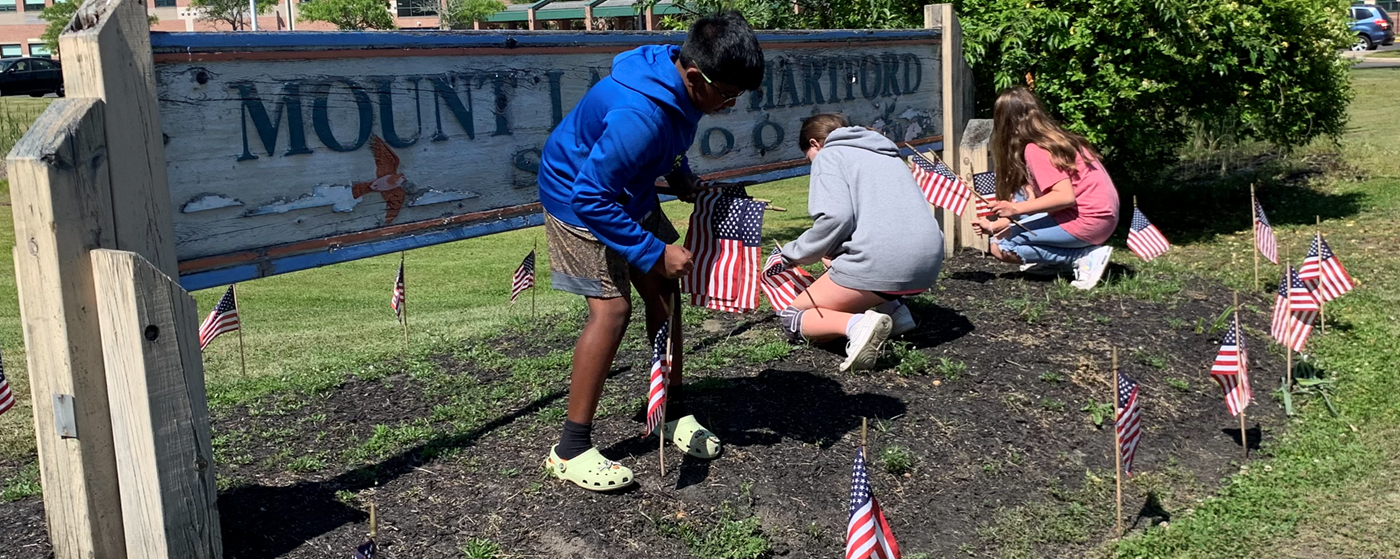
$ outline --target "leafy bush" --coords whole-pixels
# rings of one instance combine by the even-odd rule
[[[1113,170],[1145,169],[1174,158],[1193,132],[1202,131],[1239,140],[1264,140],[1286,149],[1343,132],[1350,97],[1348,63],[1336,53],[1351,42],[1344,19],[1347,2],[1339,0],[1259,0],[1248,3],[1212,0],[963,0],[956,4],[964,30],[964,51],[976,74],[979,111],[988,115],[997,91],[1032,80],[1035,91],[1069,128],[1084,135],[1100,148]]]

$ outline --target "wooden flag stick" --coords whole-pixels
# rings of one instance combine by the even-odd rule
[[[863,451],[867,444],[867,425],[868,421],[866,417],[862,417],[861,441],[860,445]]]
[[[405,283],[403,298],[399,301],[402,320],[403,333],[406,347],[409,345],[409,336],[408,315],[406,305],[406,278]],[[405,270],[406,255],[406,251],[401,251],[401,270]]]
[[[1293,344],[1295,340],[1295,329],[1288,327],[1288,332],[1285,337],[1287,340],[1287,354],[1284,391],[1291,394],[1292,378]],[[1292,320],[1291,301],[1291,283],[1292,279],[1291,266],[1291,261],[1289,253],[1289,247],[1284,245],[1285,258],[1284,273],[1289,276],[1283,280],[1289,285],[1289,293],[1285,303],[1286,308],[1285,319]]]
[[[1038,236],[1036,233],[1027,227],[1017,219],[1007,216],[1006,218],[1012,222],[1015,225],[1020,227],[1032,236]],[[991,201],[977,192],[975,187],[968,187],[969,191],[980,199],[989,206]],[[926,157],[932,161],[941,160],[932,151],[928,151]],[[914,148],[906,144],[909,148],[917,154],[918,152],[912,149]]]
[[[1318,301],[1319,307],[1319,322],[1321,333],[1325,335],[1325,304],[1319,297]],[[1320,216],[1315,215],[1316,223],[1316,233],[1315,233],[1320,241]],[[1322,279],[1319,276],[1319,285]],[[1319,260],[1319,267],[1321,263]],[[1319,251],[1320,253],[1320,245],[1319,247]],[[1319,259],[1321,256],[1319,253]]]
[[[1111,399],[1114,409],[1114,423],[1113,434],[1115,450],[1115,473],[1117,514],[1116,512],[1117,537],[1121,537],[1123,533],[1122,492],[1122,453],[1121,442],[1117,428],[1118,402],[1118,387],[1119,377],[1118,356],[1116,346],[1112,350],[1112,362]]]
[[[239,338],[240,357],[241,375],[246,377],[246,363],[243,334],[243,320],[242,309],[239,308],[236,284],[232,284],[231,288],[233,289],[234,295],[235,306],[239,311],[239,326],[238,330]]]
[[[1248,446],[1246,426],[1246,415],[1242,400],[1236,395],[1236,401],[1240,405],[1238,414],[1239,418],[1242,444],[1244,457],[1247,461],[1249,448]],[[1238,313],[1239,309],[1238,296],[1238,292],[1233,290],[1233,308],[1234,314],[1233,318],[1237,337],[1237,348],[1243,346],[1243,334],[1240,328]],[[1246,358],[1243,351],[1237,349],[1237,357],[1242,369]],[[1239,380],[1240,384],[1247,381],[1244,375],[1239,375]],[[1243,389],[1243,386],[1237,386],[1237,390]]]
[[[369,539],[374,541],[377,536],[377,526],[376,507],[375,503],[371,502],[370,507],[369,530]]]
[[[1257,231],[1258,227],[1256,211],[1255,185],[1252,183],[1250,189],[1251,198],[1250,207],[1252,230],[1255,236],[1253,243],[1254,247],[1252,251],[1254,256],[1254,281],[1251,287],[1252,290],[1258,288],[1259,274],[1259,253],[1257,237]]]
[[[664,459],[665,444],[666,440],[665,433],[665,410],[670,398],[669,390],[670,368],[674,366],[673,342],[675,334],[674,328],[679,328],[679,323],[673,323],[667,333],[666,350],[666,355],[669,365],[663,380],[663,384],[667,392],[667,396],[662,405],[662,425],[658,434],[659,444],[658,458],[661,476],[665,476],[666,469]],[[681,301],[680,291],[676,291],[665,310],[669,321],[673,318],[680,309]]]
[[[532,322],[536,320],[536,287],[537,281],[532,281],[531,292]],[[532,253],[535,257],[535,268],[538,269],[538,263],[539,259],[537,251],[538,245],[537,236],[534,241],[534,245],[532,249]],[[534,274],[537,279],[538,274]]]

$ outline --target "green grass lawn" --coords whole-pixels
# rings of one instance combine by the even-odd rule
[[[1363,287],[1328,306],[1329,332],[1311,344],[1311,359],[1339,380],[1332,398],[1340,415],[1334,418],[1320,402],[1301,396],[1290,430],[1263,450],[1270,457],[1229,480],[1218,496],[1200,502],[1192,511],[1178,511],[1168,527],[1158,527],[1103,550],[1119,557],[1400,557],[1400,408],[1395,356],[1400,355],[1400,261],[1391,245],[1400,237],[1400,133],[1395,116],[1400,114],[1400,69],[1355,70],[1356,101],[1352,108],[1351,127],[1338,146],[1326,142],[1280,160],[1276,172],[1307,166],[1314,159],[1340,156],[1342,165],[1312,179],[1307,196],[1279,197],[1298,203],[1270,209],[1281,243],[1297,261],[1306,250],[1313,212],[1328,216],[1321,228]],[[241,372],[237,335],[224,335],[204,354],[212,405],[219,406],[291,387],[337,382],[373,363],[441,351],[530,318],[532,295],[526,294],[514,305],[506,305],[512,271],[537,242],[542,245],[538,270],[548,270],[541,229],[528,229],[407,252],[408,313],[413,343],[407,349],[388,303],[399,255],[389,255],[247,282],[238,286],[248,372]],[[19,402],[17,409],[0,417],[0,460],[27,462],[34,454],[27,379],[11,258],[0,259],[0,343]],[[1152,266],[1170,273],[1204,275],[1250,290],[1252,265],[1247,221],[1237,227],[1210,225],[1211,234],[1194,234]],[[751,192],[791,211],[767,214],[765,241],[789,241],[807,225],[805,177],[751,188]],[[534,303],[541,317],[580,305],[578,298],[548,289],[548,274],[542,272]],[[13,127],[3,114],[41,109],[46,100],[4,99],[0,104],[0,144]],[[1112,286],[1150,297],[1172,285],[1137,285],[1124,280]],[[207,312],[223,291],[219,288],[195,293],[201,313]],[[14,245],[10,213],[0,215],[0,246]],[[689,206],[673,202],[665,208],[678,227],[683,227]],[[1261,389],[1255,405],[1276,405]],[[1255,371],[1256,378],[1276,378],[1277,371]],[[1121,249],[1114,259],[1127,263],[1134,257]],[[1345,203],[1346,211],[1318,205]]]

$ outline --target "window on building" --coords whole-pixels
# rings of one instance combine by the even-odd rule
[[[438,6],[438,0],[399,0],[397,6],[397,14],[401,17],[419,17],[437,15]]]
[[[0,12],[13,12],[17,10],[17,0],[0,0]]]
[[[45,44],[39,43],[31,43],[29,46],[30,56],[35,57],[48,58],[52,57],[50,50]]]
[[[156,7],[176,7],[176,0],[155,0],[154,5]]]
[[[24,11],[29,12],[35,12],[42,11],[46,6],[45,0],[24,0]]]
[[[0,57],[7,58],[23,56],[22,45],[16,44],[7,44],[5,45],[0,45]]]

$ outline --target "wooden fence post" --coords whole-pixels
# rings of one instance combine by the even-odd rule
[[[960,177],[966,173],[962,166],[958,149],[964,129],[970,116],[971,86],[971,73],[962,52],[962,31],[952,4],[935,4],[924,6],[925,28],[939,28],[941,32],[940,56],[941,76],[943,159]],[[941,222],[945,239],[945,257],[952,257],[955,247],[961,246],[960,239],[966,218],[959,218],[951,212],[943,210]]]
[[[134,252],[98,249],[91,251],[110,407],[128,555],[145,559],[219,559],[223,558],[216,500],[217,495],[195,301],[180,285]]]
[[[138,0],[112,0],[83,3],[69,28],[59,37],[64,58],[63,71],[68,96],[97,98],[104,101],[110,178],[116,191],[111,198],[116,248],[140,254],[168,276],[178,277],[164,144],[157,102],[149,26],[146,4]]]
[[[49,533],[56,559],[126,559],[123,521],[103,353],[90,250],[112,247],[137,252],[168,276],[176,276],[177,271],[163,141],[157,107],[146,5],[136,0],[113,0],[83,4],[60,40],[65,57],[64,74],[68,97],[52,104],[13,149],[8,159],[16,240],[14,256],[34,408],[35,429]]]
[[[16,239],[14,258],[34,410],[35,433],[44,490],[45,514],[56,559],[126,558],[102,349],[89,250],[115,246],[103,104],[100,100],[69,98],[56,100],[37,120],[9,154],[8,163]],[[60,435],[55,408],[56,395],[72,396],[59,409],[74,427]]]
[[[989,119],[976,119],[968,121],[960,147],[961,159],[960,171],[969,181],[974,174],[992,170],[990,147],[993,121]],[[959,246],[964,247],[971,247],[983,252],[988,251],[987,238],[977,236],[970,226],[975,217],[975,196],[973,206],[965,210]]]

